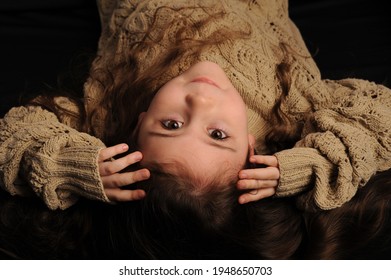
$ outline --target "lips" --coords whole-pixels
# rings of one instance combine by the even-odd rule
[[[218,88],[220,88],[215,82],[205,77],[200,77],[195,79],[191,82],[200,83],[204,83],[209,84]]]

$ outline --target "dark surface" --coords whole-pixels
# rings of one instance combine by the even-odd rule
[[[386,1],[378,0],[319,0],[313,1],[295,0],[290,2],[290,13],[291,17],[299,28],[306,43],[311,52],[315,54],[314,58],[320,68],[323,78],[338,79],[349,77],[362,78],[391,87],[391,18],[390,13],[386,6]]]
[[[12,106],[16,105],[21,94],[31,94],[48,85],[55,86],[58,75],[69,69],[70,61],[75,60],[78,56],[95,52],[100,30],[99,18],[96,5],[94,0],[57,0],[53,1],[47,0],[1,0],[0,5],[0,52],[1,56],[0,73],[0,117]]]
[[[18,104],[19,95],[33,94],[47,85],[56,86],[57,75],[69,70],[70,61],[84,54],[90,54],[95,52],[100,30],[99,20],[95,0],[58,0],[54,1],[46,0],[1,0],[0,5],[0,52],[1,56],[0,73],[0,117],[11,107]],[[290,15],[300,29],[308,46],[320,68],[324,78],[338,79],[346,77],[353,77],[367,79],[390,86],[391,44],[390,28],[391,18],[381,0],[320,0],[314,1],[290,0]]]

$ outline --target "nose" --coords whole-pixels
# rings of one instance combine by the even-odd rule
[[[190,107],[195,108],[199,107],[206,108],[210,108],[215,106],[218,102],[216,94],[209,89],[205,87],[200,87],[199,89],[195,90],[193,90],[187,94],[186,98],[186,102],[189,106]]]

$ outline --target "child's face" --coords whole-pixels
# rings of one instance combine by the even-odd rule
[[[192,66],[184,73],[165,84],[158,92],[152,101],[148,110],[140,115],[139,124],[138,143],[143,156],[143,163],[154,162],[160,164],[178,162],[190,168],[195,176],[213,175],[220,169],[233,168],[238,172],[245,165],[248,153],[250,137],[248,133],[246,107],[241,97],[221,68],[216,64],[209,62],[201,62]]]

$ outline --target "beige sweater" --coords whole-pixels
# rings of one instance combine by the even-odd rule
[[[38,107],[18,107],[10,110],[0,122],[0,186],[13,195],[27,195],[34,193],[44,200],[49,209],[66,209],[75,203],[80,196],[109,202],[104,192],[98,170],[98,164],[97,159],[98,151],[105,146],[100,140],[85,133],[81,133],[70,127],[71,123],[66,120],[61,123],[54,114]]]
[[[293,59],[292,86],[284,109],[286,113],[296,120],[306,122],[302,137],[294,148],[277,153],[281,174],[276,196],[298,195],[301,207],[314,203],[322,209],[332,209],[351,199],[359,187],[363,186],[375,172],[391,168],[391,89],[362,80],[349,79],[338,81],[322,80],[318,69],[305,46],[299,32],[289,18],[287,0],[248,1],[214,0],[187,1],[183,0],[168,1],[156,0],[100,0],[99,5],[102,22],[102,34],[99,43],[99,58],[94,62],[93,68],[103,67],[115,61],[118,53],[140,37],[148,27],[155,12],[162,4],[169,6],[155,24],[156,28],[151,35],[167,34],[159,44],[145,50],[139,59],[148,68],[171,43],[171,36],[181,26],[172,24],[168,30],[162,30],[158,27],[179,17],[195,20],[207,17],[207,9],[180,9],[199,3],[204,7],[213,7],[213,11],[225,11],[227,15],[215,21],[198,35],[202,37],[222,27],[227,27],[233,30],[251,30],[250,38],[229,41],[215,48],[206,49],[199,59],[216,62],[222,67],[242,96],[248,108],[250,130],[256,137],[256,148],[259,153],[266,151],[264,136],[270,128],[265,120],[279,95],[278,82],[275,76],[275,67],[283,58],[278,46],[280,42],[288,44],[295,54]],[[34,191],[43,198],[50,208],[65,208],[72,204],[78,195],[108,201],[103,192],[96,165],[97,152],[104,144],[95,138],[78,132],[60,122],[50,113],[37,108],[15,108],[0,122],[0,184],[11,193],[21,193],[26,190],[19,183],[28,182]],[[86,108],[88,113],[100,100],[102,92],[97,82],[90,78],[85,85]],[[163,84],[189,67],[189,60],[183,59],[158,82]],[[94,119],[96,127],[100,127],[104,116],[104,111]],[[39,132],[40,137],[34,137]]]

